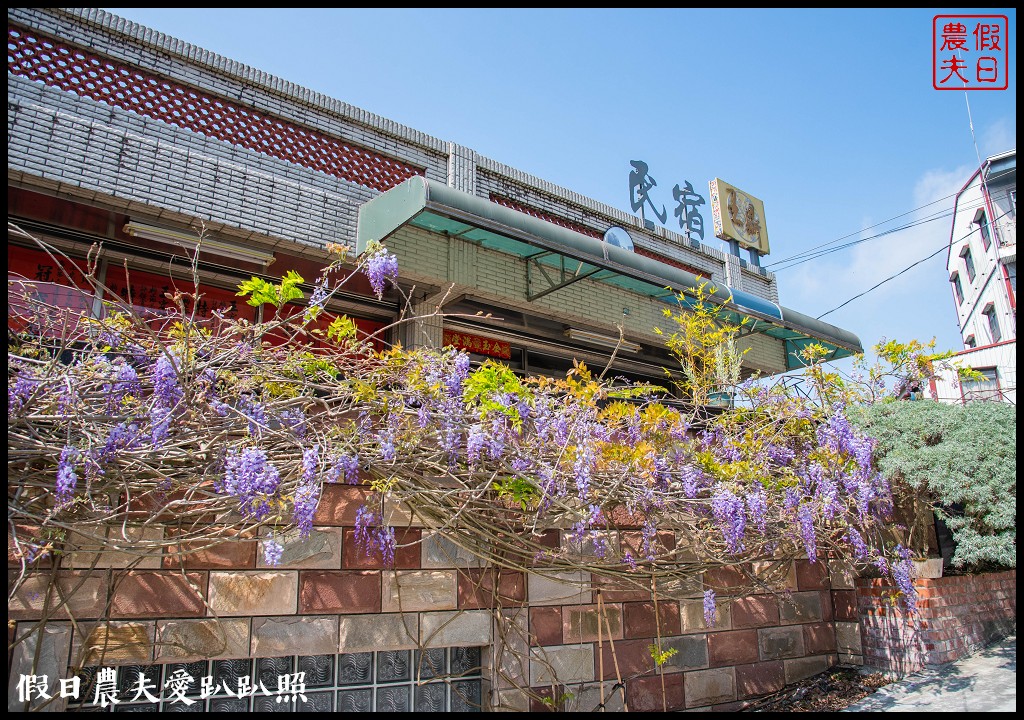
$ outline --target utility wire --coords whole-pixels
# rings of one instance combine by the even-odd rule
[[[797,260],[811,254],[818,256],[825,253],[816,253],[816,251],[855,236],[860,233],[883,225],[891,221],[926,208],[949,199],[958,195],[961,191],[957,192],[935,200],[913,209],[899,214],[890,218],[827,242],[813,247],[801,252],[765,265],[763,267],[770,268]],[[880,233],[863,240],[875,239],[900,229],[911,227],[920,221],[915,222],[902,227]],[[988,183],[999,179],[1003,176],[1016,172],[1014,169],[1000,172],[988,179]],[[958,209],[971,209],[982,206],[984,202],[976,202],[969,205],[962,206]],[[952,212],[951,208],[941,210],[926,217],[943,213],[945,218]],[[854,245],[862,241],[858,240],[833,250],[837,250]]]
[[[957,240],[945,243],[937,250],[926,257],[913,263],[909,266],[889,277],[883,280],[867,290],[849,299],[838,306],[816,317],[816,319],[820,319],[829,314],[868,294],[882,285],[903,274],[920,264],[928,260],[937,255],[944,250],[948,250],[955,242],[959,242],[971,236],[976,231],[974,229]],[[991,228],[992,224],[1009,213],[1007,212],[988,222],[987,225]]]

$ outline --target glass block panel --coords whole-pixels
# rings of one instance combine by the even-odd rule
[[[373,653],[358,653],[342,654],[338,656],[338,685],[368,684],[372,682],[372,667]]]
[[[94,681],[99,668],[98,666],[88,666],[80,670],[76,675],[80,680],[80,689],[78,699],[68,698],[69,705],[92,701],[95,695],[95,690]]]
[[[179,700],[172,702],[164,702],[162,706],[162,712],[169,712],[202,713],[206,711],[204,701],[197,701],[190,705]]]
[[[305,672],[305,687],[323,687],[331,685],[334,675],[334,655],[317,655],[315,656],[299,656],[297,672]]]
[[[207,664],[204,660],[188,663],[177,663],[164,666],[164,679],[170,678],[177,670],[182,670],[195,680],[194,684],[190,685],[185,696],[198,696],[201,691],[201,686],[202,678],[208,674],[207,669]]]
[[[238,688],[238,679],[243,677],[250,678],[251,674],[252,661],[247,659],[236,659],[234,660],[217,660],[213,662],[213,672],[214,684],[220,687],[226,687],[237,694]]]
[[[376,695],[376,712],[409,712],[411,708],[410,705],[410,693],[411,687],[408,685],[396,685],[391,687],[383,687],[377,688]]]
[[[253,699],[253,712],[292,712],[292,704],[291,699],[286,696],[283,702],[277,702],[278,696],[274,695],[266,696],[259,692]]]
[[[210,712],[247,712],[249,709],[249,698],[244,698],[219,697],[217,698],[211,698],[209,702],[210,706],[209,708]]]
[[[345,690],[338,691],[337,696],[337,712],[368,712],[372,711],[372,689],[366,687],[365,689]]]
[[[293,667],[294,657],[279,657],[277,658],[257,658],[256,663],[256,673],[254,684],[256,688],[264,687],[272,693],[276,693],[279,686],[279,678],[284,675],[290,675],[294,672]]]
[[[446,670],[445,664],[446,656],[446,650],[443,648],[436,648],[423,651],[416,651],[414,655],[415,659],[415,665],[413,669],[413,680],[423,680],[435,678],[445,674]]]
[[[447,686],[442,682],[423,685],[415,686],[415,712],[441,712],[445,711],[445,701]]]
[[[159,704],[155,703],[135,703],[127,704],[123,703],[114,707],[114,712],[122,713],[125,712],[159,712]]]
[[[453,676],[476,675],[480,674],[481,662],[481,649],[478,647],[457,647],[451,649],[451,673]]]
[[[302,701],[300,697],[296,702],[298,712],[332,712],[333,708],[333,697],[334,693],[331,691],[323,691],[319,692],[305,692],[306,701]]]
[[[117,667],[118,699],[123,703],[131,701],[135,698],[140,686],[140,674],[144,677],[142,681],[152,696],[159,698],[161,691],[161,665],[134,665]],[[144,694],[140,694],[138,700],[143,702],[147,699]],[[94,693],[87,699],[92,700]]]
[[[451,712],[479,712],[481,709],[481,679],[471,680],[453,681],[451,684]]]
[[[377,653],[377,682],[396,682],[409,680],[411,676],[410,659],[410,651],[383,651]]]

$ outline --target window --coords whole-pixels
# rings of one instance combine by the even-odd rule
[[[950,278],[951,282],[953,285],[956,301],[958,306],[962,304],[964,299],[962,284],[960,280],[958,272],[954,272]]]
[[[991,246],[991,233],[985,212],[983,210],[979,210],[975,217],[975,224],[978,225],[984,248],[987,251]]]
[[[972,368],[983,376],[980,380],[963,380],[961,384],[962,395],[965,402],[971,400],[983,400],[996,401],[1002,399],[996,367],[988,368]]]
[[[965,346],[968,348],[977,348],[976,336],[972,334],[967,337],[965,341]]]
[[[992,344],[993,343],[998,343],[1001,339],[1001,333],[998,320],[993,303],[989,303],[985,308],[983,312],[987,320]]]
[[[964,260],[968,276],[969,282],[973,283],[976,275],[973,259],[969,245],[965,245],[960,253]]]

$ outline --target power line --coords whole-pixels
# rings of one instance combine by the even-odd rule
[[[894,220],[957,196],[961,191],[957,192],[938,199],[875,224],[856,231],[774,262],[764,265],[765,268],[770,268],[804,258],[809,255],[817,257],[830,252],[850,247],[864,241],[878,238],[899,230],[908,228],[920,223],[922,219],[901,227],[882,232],[870,237],[857,240],[852,243],[820,253],[816,251],[855,236],[860,233],[883,225]],[[941,217],[948,217],[952,212],[952,208],[941,210],[925,217],[933,217],[937,219]],[[1003,175],[1014,174],[1015,170],[1005,170],[988,179],[987,182],[1000,179]],[[962,206],[958,209],[971,209],[982,206],[983,202],[975,202],[974,204]],[[787,268],[779,268],[784,270],[794,265],[787,265]]]
[[[955,242],[959,242],[969,237],[976,231],[973,230],[955,241],[951,240],[949,243],[945,243],[937,250],[926,257],[913,263],[909,266],[889,277],[883,280],[867,290],[849,299],[838,306],[816,317],[816,319],[820,319],[827,315],[864,296],[891,280],[896,278],[922,263],[925,262],[941,252],[950,248]],[[990,226],[1010,212],[1007,212],[986,223]]]

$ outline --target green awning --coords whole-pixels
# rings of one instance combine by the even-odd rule
[[[416,176],[364,203],[359,209],[357,231],[357,252],[362,253],[371,241],[383,242],[399,228],[410,226],[451,237],[465,239],[486,248],[510,254],[557,268],[567,260],[574,261],[575,276],[612,285],[674,305],[680,293],[692,298],[694,288],[706,280],[680,268],[643,256],[465,192]],[[709,299],[721,305],[733,321],[749,318],[745,331],[763,334],[784,342],[787,370],[800,368],[799,351],[815,342],[829,350],[829,359],[838,359],[864,352],[859,338],[850,332],[786,308],[742,290],[715,288]]]

